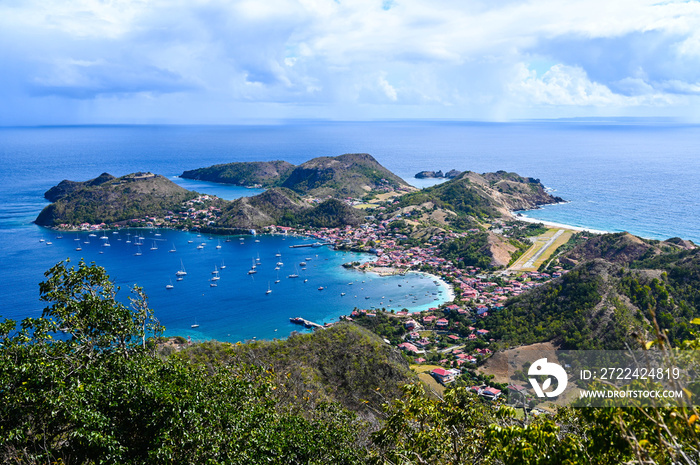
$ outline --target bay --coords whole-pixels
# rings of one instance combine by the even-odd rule
[[[0,234],[2,317],[37,316],[43,305],[38,299],[38,285],[44,271],[61,259],[81,257],[105,266],[109,274],[124,288],[135,283],[144,286],[159,317],[172,333],[227,340],[284,336],[294,329],[287,318],[299,315],[318,322],[329,321],[353,308],[340,293],[349,282],[363,279],[339,266],[350,258],[325,248],[312,250],[320,258],[307,268],[310,287],[286,278],[266,296],[267,282],[277,277],[269,274],[270,263],[252,278],[245,271],[258,253],[266,264],[277,247],[297,265],[309,249],[285,249],[279,236],[261,236],[259,244],[246,238],[245,245],[227,242],[218,250],[211,240],[203,250],[188,248],[189,233],[161,231],[162,242],[157,250],[143,250],[143,256],[135,257],[124,241],[113,240],[107,251],[92,243],[78,254],[69,233],[57,241],[54,233],[30,223],[47,203],[42,193],[63,179],[86,180],[105,172],[118,176],[138,171],[149,171],[164,175],[187,188],[231,199],[260,191],[177,178],[182,171],[219,163],[282,159],[298,164],[317,156],[335,156],[343,153],[366,152],[412,184],[423,188],[437,181],[416,179],[412,175],[423,170],[511,171],[538,179],[569,203],[527,212],[532,218],[609,231],[623,231],[658,240],[676,236],[700,242],[700,203],[696,202],[700,184],[700,135],[697,126],[664,121],[529,122],[503,124],[431,121],[342,123],[318,121],[244,126],[100,126],[0,128]],[[410,275],[406,278],[371,278],[364,290],[373,299],[383,296],[415,309],[432,304],[433,281]],[[429,300],[413,305],[413,296],[391,294],[401,279],[408,280]],[[220,258],[228,263],[220,285],[211,289],[207,278]],[[171,290],[164,289],[179,267],[179,257],[187,265],[188,276]],[[196,332],[189,328],[195,318],[200,326]],[[42,238],[52,241],[52,247],[38,241]],[[174,242],[178,253],[167,252]],[[305,241],[300,238],[288,238],[284,241]]]

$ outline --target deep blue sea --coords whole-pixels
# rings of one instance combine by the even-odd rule
[[[56,240],[56,234],[30,223],[47,203],[42,194],[63,179],[86,180],[105,172],[118,176],[137,171],[150,171],[167,176],[184,187],[229,199],[256,194],[254,190],[178,179],[182,171],[219,163],[283,159],[297,164],[318,156],[332,156],[353,152],[366,152],[412,184],[422,187],[436,182],[412,178],[420,170],[510,171],[537,178],[568,202],[529,212],[528,216],[543,220],[609,231],[626,231],[655,240],[678,236],[700,243],[700,127],[661,121],[613,121],[586,122],[470,123],[448,122],[381,122],[359,123],[310,122],[280,124],[229,126],[97,126],[18,128],[0,128],[0,300],[0,316],[18,319],[39,314],[44,305],[39,300],[38,284],[47,268],[69,256],[75,261],[82,257],[105,267],[127,298],[126,288],[136,283],[144,287],[157,314],[169,334],[234,341],[256,338],[286,337],[296,327],[288,322],[289,317],[301,316],[322,324],[358,307],[427,308],[444,296],[432,280],[418,275],[385,278],[348,271],[339,266],[355,257],[322,248],[291,249],[287,246],[307,239],[266,236],[239,238],[198,237],[194,234],[169,231],[139,231],[145,240],[141,256],[134,256],[133,231],[108,234],[111,247],[102,247],[99,238],[73,233]],[[211,270],[225,264],[218,287],[209,287]],[[300,279],[286,278],[301,261],[311,258]],[[181,259],[189,274],[183,281],[174,281]],[[260,257],[259,274],[247,275],[252,261]],[[278,251],[284,263],[277,283],[276,260]],[[203,250],[195,249],[199,241],[207,244]],[[172,279],[175,289],[164,289]],[[273,292],[267,295],[268,281]],[[200,328],[189,327],[196,321]]]

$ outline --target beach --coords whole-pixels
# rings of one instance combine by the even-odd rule
[[[515,220],[531,223],[540,223],[546,226],[553,228],[557,228],[566,229],[579,232],[587,232],[595,234],[607,234],[611,231],[606,231],[594,229],[593,228],[581,227],[564,224],[532,218],[528,217],[521,213],[517,213],[511,212]]]

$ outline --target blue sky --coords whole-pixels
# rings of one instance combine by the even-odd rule
[[[363,120],[403,118],[502,121],[522,119],[619,116],[672,117],[700,121],[700,3],[696,1],[598,0],[462,0],[243,0],[239,1],[157,0],[124,1],[118,0],[6,0],[0,4],[0,125],[123,123],[235,123],[263,119],[318,118],[340,120]]]

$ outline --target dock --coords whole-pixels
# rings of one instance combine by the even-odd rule
[[[295,324],[303,325],[307,328],[317,329],[319,328],[323,328],[323,325],[318,324],[300,317],[296,317],[294,318],[290,318],[290,322],[294,323]]]
[[[326,243],[314,242],[316,243],[308,244],[302,244],[290,245],[289,248],[301,248],[314,247],[318,247],[330,245],[334,245],[331,243]]]

